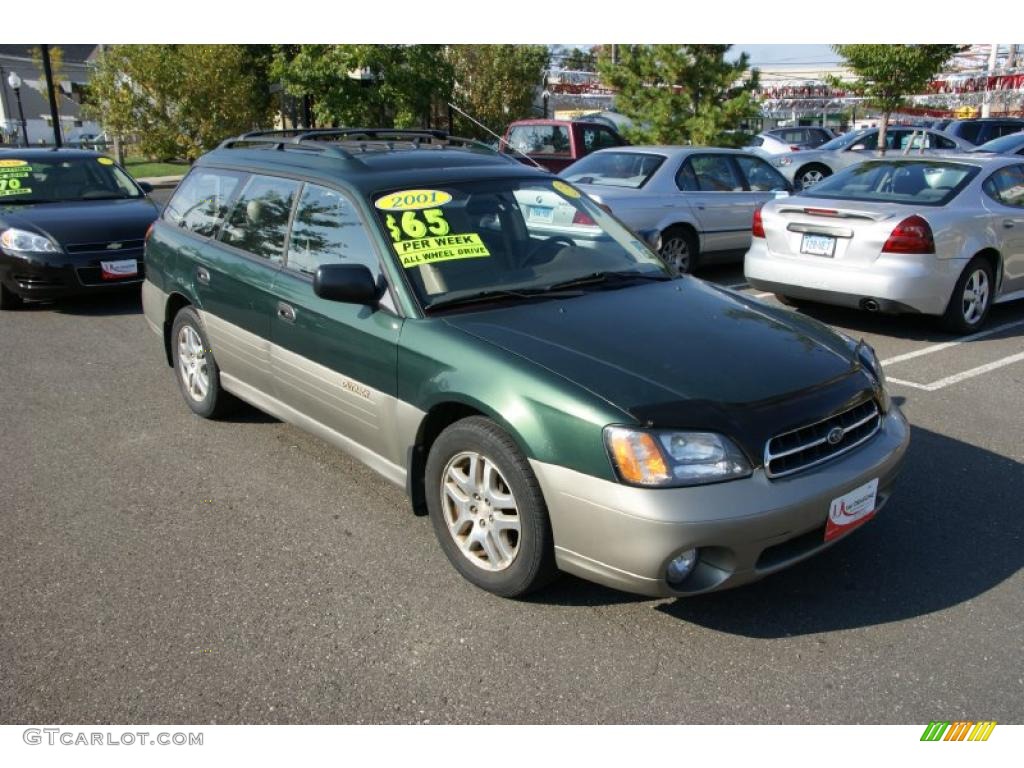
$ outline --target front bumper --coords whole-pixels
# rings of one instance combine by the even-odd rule
[[[15,256],[0,250],[0,280],[9,290],[26,300],[48,300],[107,291],[121,287],[132,286],[138,287],[144,279],[143,253],[141,249],[124,250],[100,256],[94,253]],[[100,261],[135,259],[139,267],[138,275],[128,278],[113,280],[106,280],[102,278]]]
[[[794,298],[860,309],[865,301],[873,298],[884,312],[916,312],[933,315],[943,315],[966,259],[939,259],[934,255],[882,254],[871,262],[849,262],[821,257],[781,255],[770,251],[764,239],[755,239],[745,258],[744,271],[747,282],[756,289],[785,295]]]
[[[557,564],[562,570],[617,589],[652,596],[684,596],[725,589],[753,581],[816,554],[839,540],[824,541],[824,530],[831,500],[877,477],[878,483],[876,511],[887,502],[909,443],[910,427],[897,407],[893,406],[883,420],[879,432],[861,447],[810,470],[770,481],[760,469],[747,479],[689,488],[655,489],[636,488],[578,473],[560,466],[530,461],[546,499],[553,530]],[[664,579],[667,563],[681,552],[694,547],[700,548],[700,561],[681,589],[672,589]]]

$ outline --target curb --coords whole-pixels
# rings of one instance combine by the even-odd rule
[[[176,176],[152,177],[145,177],[136,179],[136,181],[149,183],[155,189],[167,189],[174,188],[182,179],[184,175]]]

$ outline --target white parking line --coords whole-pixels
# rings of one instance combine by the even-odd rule
[[[749,287],[748,283],[743,282],[738,284],[728,285],[723,286],[729,289],[736,290]]]
[[[747,282],[730,285],[724,285],[723,287],[734,290],[738,290],[751,287]],[[774,293],[770,292],[762,292],[753,294],[752,296],[759,299],[774,296]]]
[[[886,366],[925,355],[930,354],[954,347],[964,343],[987,337],[1011,328],[1024,325],[1024,319],[1014,321],[952,341],[935,344],[924,348],[882,360],[881,365]]]
[[[949,376],[929,384],[921,384],[909,381],[887,377],[888,382],[930,392],[936,391],[943,388],[1017,362],[1024,361],[1024,352],[1008,356],[984,365],[956,374]]]

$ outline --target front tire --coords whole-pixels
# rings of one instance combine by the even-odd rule
[[[205,418],[218,418],[230,412],[238,401],[221,387],[218,367],[201,321],[196,311],[190,307],[183,307],[174,318],[171,334],[171,345],[174,371],[185,402],[194,413]]]
[[[436,537],[449,560],[462,576],[478,587],[504,597],[521,597],[546,585],[558,573],[554,560],[553,537],[543,496],[529,464],[509,435],[495,423],[483,417],[470,417],[453,423],[439,435],[430,450],[425,469],[427,504]]]
[[[983,258],[975,258],[971,260],[958,279],[942,319],[945,327],[952,332],[959,334],[973,333],[984,325],[991,307],[995,282],[993,270],[989,262]]]

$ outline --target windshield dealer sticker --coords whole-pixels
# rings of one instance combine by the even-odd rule
[[[443,206],[451,201],[451,194],[438,190],[420,190],[404,190],[384,195],[375,201],[375,205],[378,209],[386,211],[412,211]]]
[[[0,165],[0,197],[6,197],[25,194],[31,194],[31,188],[23,186],[23,180],[29,177],[32,168],[23,161],[0,161],[0,163],[7,163],[7,165]],[[9,163],[18,163],[19,165],[13,166]]]
[[[0,169],[8,168],[13,167],[25,166],[28,164],[27,161],[18,159],[0,159]]]
[[[392,239],[394,248],[404,269],[437,262],[491,256],[477,233],[451,234],[449,224],[440,208],[424,210],[404,210],[399,217],[392,213],[386,215],[385,222]],[[388,195],[385,204],[389,206],[397,195]],[[432,193],[429,191],[416,191],[415,195]],[[375,204],[381,208],[381,199]],[[384,210],[395,210],[385,206]],[[408,192],[400,195],[413,195]]]
[[[577,199],[581,197],[581,194],[575,189],[564,182],[559,180],[552,181],[552,187],[561,194],[572,199]]]
[[[105,157],[99,157],[96,161],[100,164],[109,166],[114,165],[114,161],[109,158]]]

